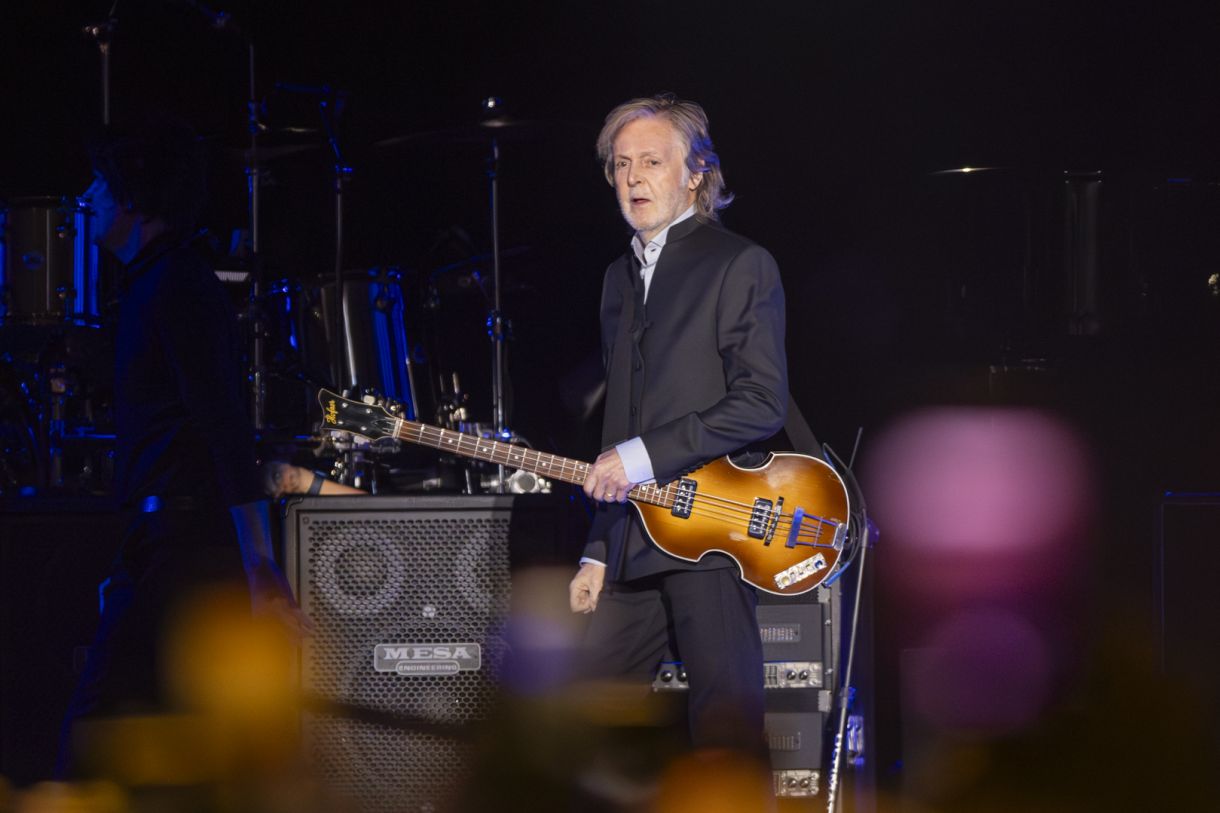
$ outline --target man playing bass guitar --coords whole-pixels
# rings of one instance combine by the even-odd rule
[[[671,481],[694,468],[768,438],[784,427],[788,388],[785,355],[785,301],[777,265],[767,250],[719,226],[717,212],[730,202],[703,108],[666,95],[629,101],[609,112],[597,148],[625,219],[634,230],[629,250],[605,272],[601,309],[601,337],[607,389],[602,453],[586,474],[583,490],[599,504],[579,571],[569,585],[572,611],[593,614],[585,641],[584,670],[589,677],[632,677],[648,683],[668,645],[684,663],[688,673],[690,736],[694,747],[729,747],[765,756],[763,660],[754,589],[742,581],[733,560],[712,552],[693,563],[666,554],[650,543],[626,496],[639,483]]]

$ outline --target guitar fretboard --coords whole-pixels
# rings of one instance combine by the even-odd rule
[[[590,466],[588,463],[556,455],[539,452],[525,447],[397,418],[395,433],[398,438],[412,443],[433,447],[443,451],[528,471],[543,476],[583,486]],[[673,503],[672,484],[661,488],[653,483],[635,486],[628,495],[630,499],[664,507],[671,507]]]

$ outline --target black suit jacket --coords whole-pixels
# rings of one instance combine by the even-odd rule
[[[645,306],[638,262],[630,251],[609,266],[605,274],[601,310],[602,350],[607,376],[606,413],[602,441],[603,449],[638,435],[644,440],[658,483],[665,483],[702,464],[771,437],[783,427],[788,395],[785,349],[785,311],[783,290],[775,260],[762,248],[714,223],[691,218],[672,227],[654,273]],[[636,511],[628,505],[599,505],[584,556],[606,562],[610,580],[628,580],[667,571],[731,566],[729,559],[713,554],[694,564],[665,555],[644,537]]]

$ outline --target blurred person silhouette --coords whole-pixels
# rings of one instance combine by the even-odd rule
[[[273,554],[268,508],[256,466],[253,428],[244,407],[242,352],[236,320],[225,291],[198,249],[197,219],[206,195],[206,173],[202,145],[190,125],[166,115],[154,115],[134,129],[110,129],[89,145],[94,179],[84,197],[94,213],[96,242],[122,263],[116,287],[114,422],[116,429],[116,497],[128,524],[109,577],[99,590],[102,604],[99,626],[63,723],[55,772],[60,779],[83,775],[86,764],[74,750],[74,732],[86,718],[169,711],[160,646],[176,609],[200,591],[222,583],[245,584],[255,613],[272,615],[296,633],[309,627]]]

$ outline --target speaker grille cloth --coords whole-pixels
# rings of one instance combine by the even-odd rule
[[[301,601],[317,628],[303,650],[302,687],[307,694],[380,712],[458,726],[485,718],[490,713],[507,647],[501,635],[509,598],[508,535],[509,511],[466,511],[304,515],[300,524]],[[306,714],[304,729],[309,755],[322,782],[359,802],[363,810],[442,810],[450,806],[453,792],[472,751],[469,741],[339,714]],[[452,675],[406,676],[373,670],[376,644],[447,644],[476,642],[482,646],[482,668]]]

